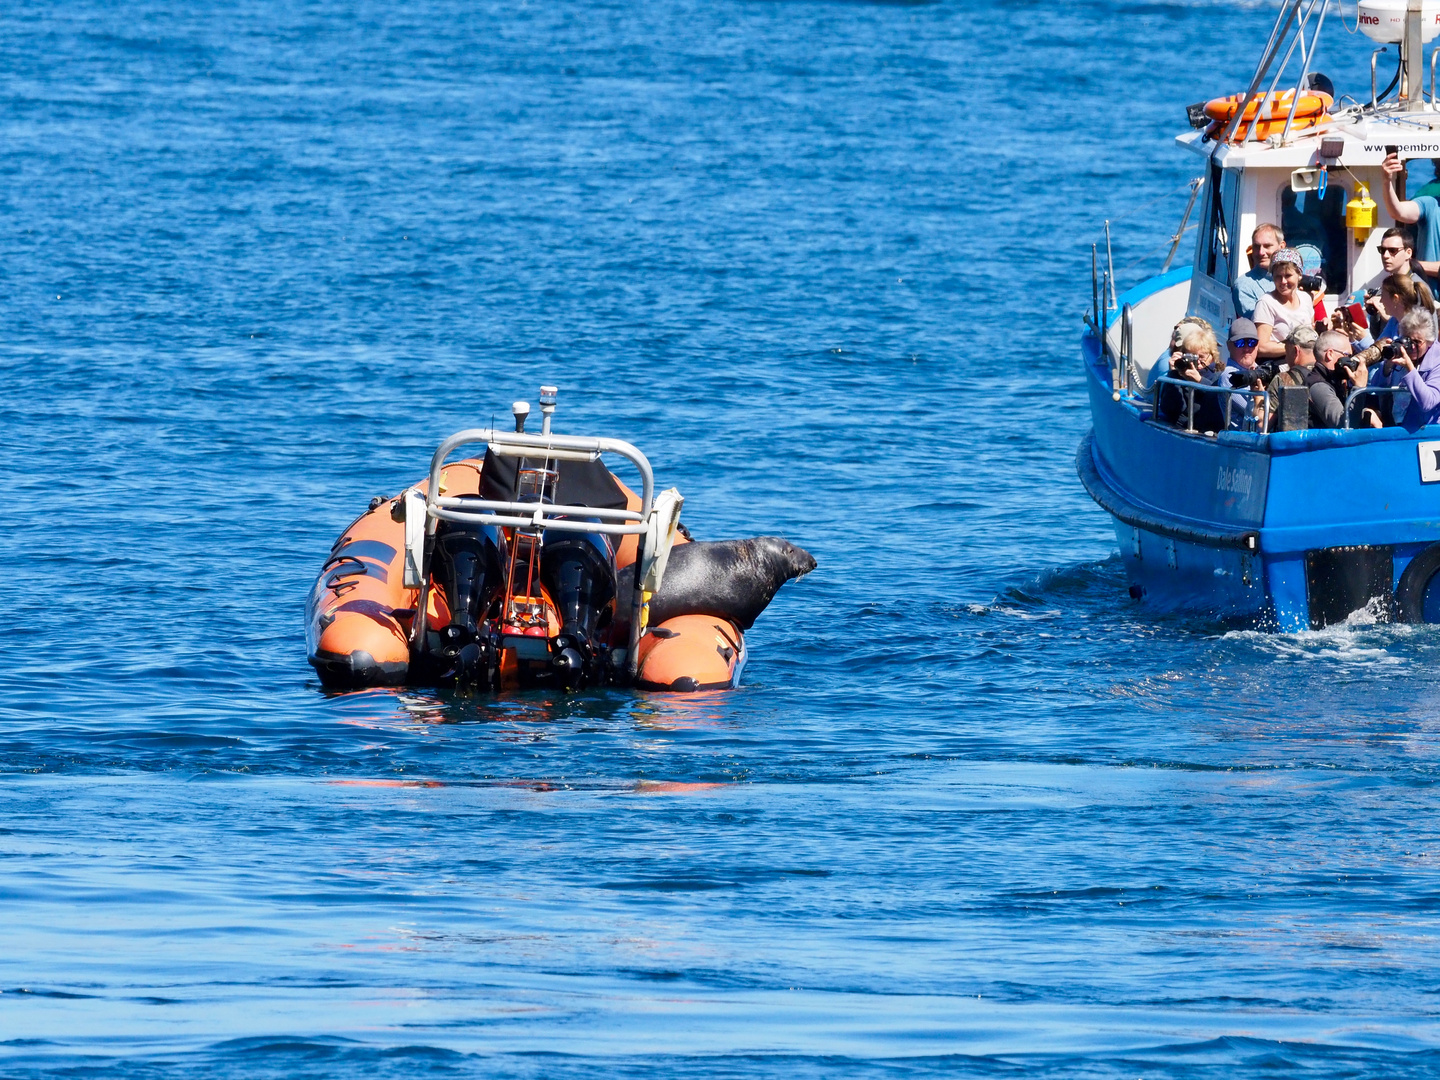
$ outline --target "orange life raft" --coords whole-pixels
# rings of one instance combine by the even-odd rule
[[[679,492],[652,495],[648,462],[630,444],[549,434],[554,390],[542,387],[547,430],[537,435],[486,430],[459,433],[444,442],[432,462],[431,476],[392,498],[377,498],[337,539],[309,594],[307,640],[308,659],[327,688],[345,689],[373,686],[469,684],[492,690],[530,684],[570,687],[611,684],[680,691],[730,688],[739,680],[746,660],[744,631],[782,582],[814,568],[814,558],[786,543],[788,564],[743,610],[701,590],[664,590],[664,572],[671,550],[691,541],[679,521]],[[637,494],[599,463],[600,453],[617,450],[643,465],[644,492]],[[450,449],[468,442],[488,444],[484,459],[444,460]],[[664,621],[649,625],[652,600]],[[582,496],[590,501],[573,506],[564,501]]]

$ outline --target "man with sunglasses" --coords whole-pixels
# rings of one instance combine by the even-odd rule
[[[1228,357],[1222,376],[1235,389],[1245,391],[1265,390],[1264,372],[1258,369],[1258,329],[1252,320],[1242,317],[1232,321],[1228,336]],[[1254,410],[1254,404],[1260,400],[1241,393],[1231,395],[1229,419],[1231,429],[1250,429],[1248,421],[1261,414]]]
[[[1285,246],[1283,233],[1275,224],[1262,223],[1253,230],[1249,255],[1252,264],[1250,269],[1239,275],[1232,291],[1236,316],[1253,320],[1256,303],[1275,287],[1270,272],[1271,257]]]
[[[1436,345],[1436,333],[1433,315],[1422,309],[1413,309],[1402,316],[1399,322],[1401,355],[1395,361],[1396,367],[1404,372],[1402,381],[1411,398],[1401,420],[1401,426],[1413,433],[1423,426],[1440,421],[1440,349]]]
[[[1379,243],[1378,249],[1386,275],[1397,274],[1412,274],[1416,272],[1411,265],[1414,254],[1414,240],[1409,230],[1398,226],[1393,226],[1384,232]]]
[[[1404,175],[1405,167],[1395,152],[1386,156],[1382,164],[1387,181],[1381,185],[1382,198],[1387,212],[1398,224],[1414,226],[1416,243],[1414,250],[1418,257],[1410,259],[1410,265],[1424,275],[1433,286],[1436,275],[1440,272],[1440,200],[1430,195],[1418,195],[1413,199],[1402,199],[1396,189],[1396,182]]]

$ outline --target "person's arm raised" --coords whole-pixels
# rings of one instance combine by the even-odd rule
[[[1395,191],[1395,178],[1405,170],[1397,154],[1390,154],[1384,160],[1382,166],[1386,179],[1381,188],[1382,198],[1388,214],[1397,222],[1411,224],[1418,222],[1422,216],[1420,207],[1416,202],[1399,198]]]

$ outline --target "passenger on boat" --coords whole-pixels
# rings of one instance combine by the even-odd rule
[[[1404,273],[1393,273],[1382,282],[1380,296],[1382,310],[1388,317],[1376,339],[1394,339],[1398,334],[1398,322],[1405,312],[1416,308],[1420,308],[1433,315],[1436,310],[1436,302],[1433,292],[1421,276]]]
[[[1409,229],[1399,226],[1392,226],[1383,233],[1378,249],[1386,274],[1412,274],[1411,261],[1414,255],[1414,243],[1413,234]]]
[[[1316,346],[1316,361],[1304,378],[1309,390],[1310,428],[1337,428],[1343,425],[1345,404],[1354,389],[1367,385],[1368,373],[1364,361],[1352,354],[1351,343],[1347,336],[1339,331],[1329,330],[1319,336]]]
[[[1283,365],[1267,384],[1271,426],[1273,431],[1280,409],[1280,388],[1284,386],[1305,386],[1307,378],[1316,361],[1314,349],[1319,336],[1310,325],[1296,327],[1284,347]]]
[[[1382,167],[1386,175],[1386,182],[1381,185],[1382,196],[1387,212],[1396,222],[1416,226],[1416,256],[1411,263],[1432,281],[1440,271],[1440,200],[1430,194],[1418,194],[1414,200],[1400,199],[1395,189],[1395,181],[1404,173],[1405,167],[1397,154],[1391,153],[1384,159]]]
[[[1189,317],[1178,324],[1173,334],[1168,377],[1212,386],[1220,384],[1222,373],[1218,343],[1209,325]],[[1194,430],[1212,432],[1221,430],[1224,425],[1222,395],[1215,393],[1196,393],[1167,382],[1162,384],[1158,402],[1158,413],[1161,419],[1179,426],[1190,427],[1192,404]]]
[[[1241,391],[1263,391],[1265,387],[1265,370],[1258,368],[1258,333],[1255,325],[1250,319],[1241,317],[1232,321],[1227,338],[1228,357],[1223,374],[1231,387]],[[1259,400],[1242,393],[1231,394],[1230,429],[1248,430],[1253,427],[1252,422],[1259,414],[1255,407]]]
[[[1233,289],[1233,298],[1237,317],[1252,319],[1259,299],[1272,289],[1271,262],[1274,253],[1284,247],[1284,237],[1279,227],[1271,223],[1262,223],[1253,230],[1250,252],[1251,268],[1239,276]]]
[[[1399,321],[1408,310],[1421,310],[1433,316],[1436,308],[1434,297],[1423,279],[1405,274],[1392,274],[1384,280],[1377,298],[1380,302],[1371,322],[1378,331],[1378,338],[1362,341],[1363,348],[1356,354],[1370,369],[1369,386],[1376,388],[1400,388],[1406,370],[1395,365],[1398,354]],[[1403,416],[1409,400],[1408,392],[1398,391],[1394,393],[1378,393],[1357,399],[1358,417],[1354,422],[1363,426],[1395,426],[1397,416]]]
[[[1405,371],[1403,382],[1411,398],[1400,425],[1413,433],[1423,426],[1440,420],[1440,348],[1436,344],[1435,318],[1430,314],[1418,308],[1405,313],[1400,320],[1401,352],[1396,364]]]
[[[1299,288],[1303,263],[1303,257],[1292,248],[1282,248],[1271,257],[1271,273],[1274,283],[1274,289],[1260,298],[1256,305],[1253,320],[1257,325],[1260,358],[1265,359],[1277,358],[1285,354],[1284,343],[1298,327],[1314,328],[1314,299]]]

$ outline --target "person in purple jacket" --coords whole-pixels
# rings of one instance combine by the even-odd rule
[[[1440,349],[1436,343],[1435,319],[1429,312],[1421,309],[1412,309],[1402,316],[1399,323],[1400,343],[1403,351],[1395,365],[1405,370],[1403,382],[1411,398],[1400,424],[1408,431],[1414,432],[1424,425],[1440,421]]]

